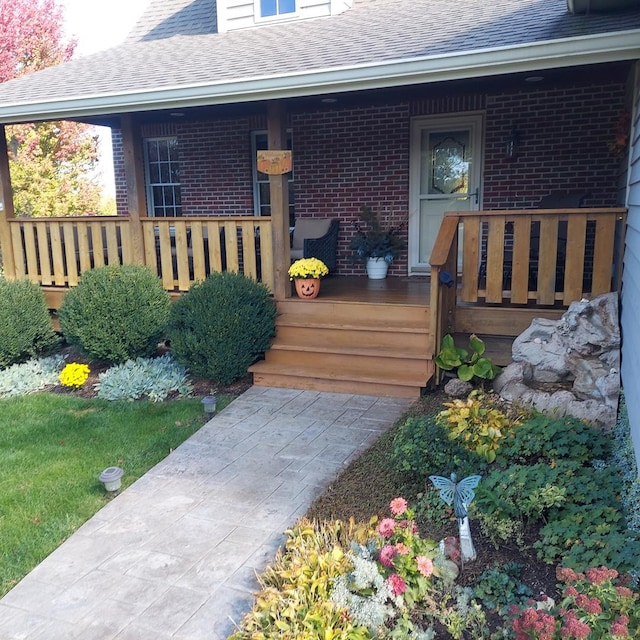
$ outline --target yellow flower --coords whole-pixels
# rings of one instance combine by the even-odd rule
[[[325,276],[329,273],[328,267],[319,259],[313,257],[296,260],[290,267],[288,273],[290,280],[299,279],[321,278]]]
[[[80,388],[85,383],[88,378],[90,371],[89,366],[85,364],[75,363],[70,363],[64,367],[59,376],[60,383],[65,387]]]

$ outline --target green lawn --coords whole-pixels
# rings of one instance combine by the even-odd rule
[[[200,399],[183,399],[154,404],[150,402],[111,402],[56,394],[42,393],[0,401],[0,596],[6,592],[110,499],[98,477],[102,470],[112,465],[124,468],[123,488],[132,483],[204,424],[205,420]],[[219,398],[220,409],[232,398]]]

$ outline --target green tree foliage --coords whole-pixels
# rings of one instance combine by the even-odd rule
[[[88,213],[100,213],[100,188],[95,172],[98,155],[97,140],[94,128],[87,124],[60,121],[6,126],[6,134],[16,215],[47,216],[81,215]],[[63,30],[63,9],[53,0],[0,0],[0,83],[70,60],[75,48],[75,41],[65,41]]]

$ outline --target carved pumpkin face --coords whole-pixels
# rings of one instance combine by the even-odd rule
[[[316,281],[314,280],[305,280],[300,282],[299,292],[300,296],[306,298],[311,298],[317,296]]]
[[[320,289],[320,279],[296,279],[295,282],[296,294],[302,299],[313,299],[317,297]]]

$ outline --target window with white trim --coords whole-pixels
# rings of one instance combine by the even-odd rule
[[[163,137],[161,138],[145,138],[144,143],[144,151],[148,215],[152,217],[178,217],[182,216],[178,151],[178,142],[176,137]]]
[[[266,18],[295,13],[296,9],[295,0],[257,0],[257,4],[259,8],[259,16],[262,18]]]
[[[257,151],[268,149],[268,139],[266,131],[256,131],[252,133],[252,155],[253,177],[254,201],[254,211],[256,216],[271,216],[271,211],[269,181],[269,176],[261,172],[257,171]],[[288,177],[289,207],[289,225],[294,226],[295,222],[294,199],[294,174],[292,170]],[[292,150],[292,135],[290,131],[287,132],[287,149]]]

